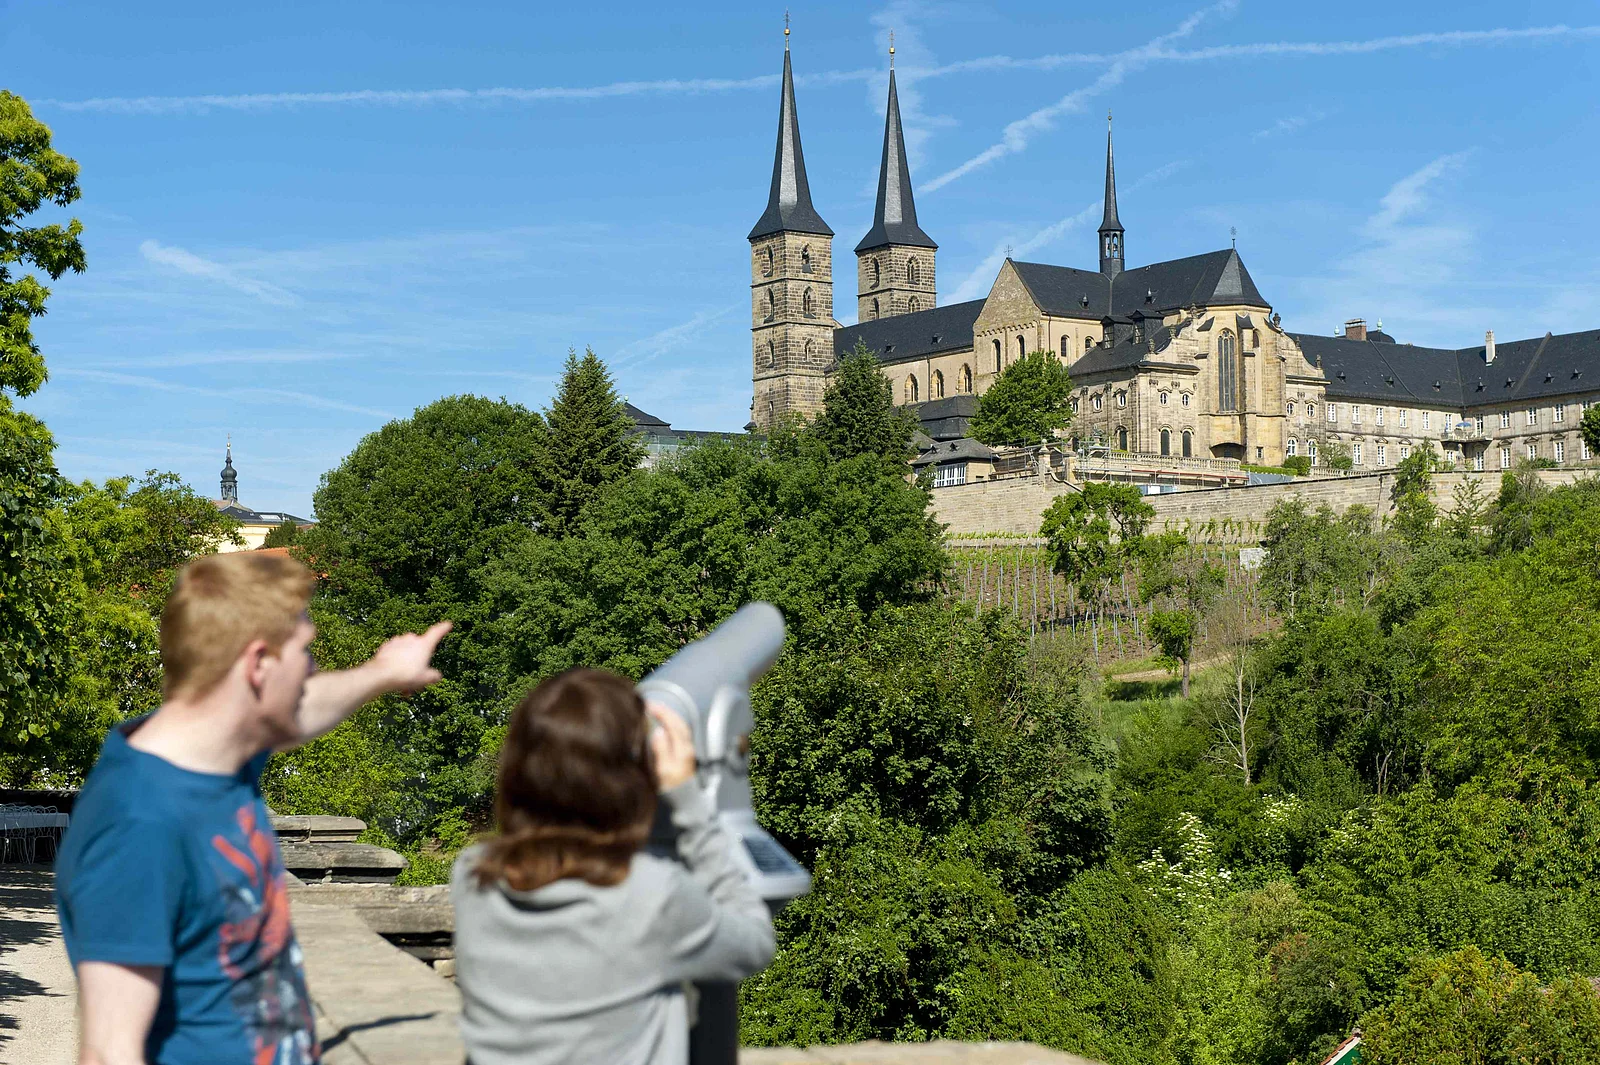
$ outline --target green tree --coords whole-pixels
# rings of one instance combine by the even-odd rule
[[[634,471],[645,457],[645,449],[606,368],[591,348],[581,358],[569,351],[558,392],[544,416],[549,430],[542,473],[551,533],[567,535],[576,527],[581,512],[605,485]]]
[[[1149,633],[1170,665],[1182,671],[1181,696],[1189,698],[1191,665],[1195,638],[1201,621],[1223,589],[1224,571],[1178,532],[1147,538],[1141,553],[1140,594],[1145,601],[1159,600],[1162,606],[1151,613]]]
[[[1600,455],[1600,404],[1591,404],[1584,412],[1579,424],[1580,435],[1588,447],[1590,455]]]
[[[52,149],[49,128],[35,119],[23,98],[0,89],[0,400],[5,389],[23,397],[34,393],[47,377],[43,357],[31,334],[32,319],[43,316],[50,291],[32,274],[13,275],[14,264],[32,265],[54,281],[67,271],[82,272],[86,266],[81,223],[75,218],[65,225],[55,224],[29,227],[23,224],[26,218],[47,204],[65,207],[79,199],[78,163]]]
[[[64,494],[63,526],[75,567],[77,609],[71,638],[71,672],[58,708],[61,726],[34,762],[36,772],[60,784],[77,784],[90,767],[108,727],[158,708],[162,695],[158,620],[178,571],[193,557],[213,552],[223,543],[239,544],[236,522],[182,483],[176,474],[150,471],[136,481],[130,477],[110,479],[102,487],[89,482],[69,486]]]
[[[1155,511],[1132,485],[1089,482],[1079,491],[1058,496],[1043,515],[1041,530],[1054,571],[1077,585],[1086,602],[1101,608],[1111,596],[1111,583],[1122,579],[1141,549],[1143,533]]]
[[[1330,441],[1323,445],[1321,456],[1325,465],[1332,470],[1342,472],[1347,472],[1353,469],[1353,461],[1349,449],[1340,443]]]
[[[29,756],[41,750],[59,723],[57,714],[69,667],[69,634],[75,618],[74,581],[59,511],[67,487],[53,464],[53,439],[41,421],[13,409],[11,395],[32,395],[46,379],[45,362],[32,334],[32,320],[44,315],[50,290],[31,272],[15,273],[32,267],[53,281],[69,270],[80,273],[86,266],[79,221],[28,227],[25,220],[45,205],[68,206],[79,197],[78,164],[51,148],[51,134],[20,97],[0,89],[0,777],[18,780],[30,773]]]
[[[301,530],[298,524],[291,520],[285,520],[268,533],[260,546],[264,548],[285,548],[293,546],[299,542]]]
[[[1431,535],[1438,521],[1438,510],[1432,501],[1431,490],[1432,475],[1438,467],[1438,457],[1430,441],[1425,441],[1398,464],[1392,489],[1394,512],[1392,519],[1393,526],[1404,541],[1414,545],[1422,543]]]
[[[973,437],[990,446],[1026,446],[1046,442],[1070,425],[1072,417],[1069,406],[1071,382],[1064,365],[1051,351],[1037,351],[1020,358],[1004,369],[979,399],[977,412],[971,421],[970,430]]]
[[[823,409],[814,420],[811,431],[835,457],[847,458],[862,454],[875,454],[902,463],[912,455],[911,437],[916,425],[914,418],[905,410],[894,405],[891,385],[881,372],[876,357],[859,339],[855,349],[842,359],[824,394]]]
[[[441,814],[475,803],[482,805],[491,771],[477,756],[501,694],[482,677],[485,649],[474,633],[485,620],[478,574],[486,563],[534,533],[545,518],[542,464],[546,455],[544,419],[518,404],[471,396],[443,398],[366,436],[338,467],[324,475],[314,500],[319,523],[303,533],[298,547],[324,576],[311,608],[320,633],[314,650],[326,665],[355,664],[387,637],[450,617],[457,625],[434,658],[447,679],[408,700],[388,699],[369,710],[384,722],[364,734],[385,738],[411,784],[402,801],[403,821],[387,825],[395,836],[409,840]],[[332,740],[282,756],[273,772],[309,774],[330,763],[319,753],[341,741]],[[323,785],[306,783],[309,794]]]
[[[1474,946],[1418,962],[1407,976],[1394,1000],[1362,1017],[1363,1061],[1376,1065],[1453,1065],[1470,1062],[1486,1065],[1523,1065],[1530,1062],[1591,1065],[1600,1061],[1600,998],[1588,981],[1576,976],[1559,978],[1547,989],[1537,979],[1502,958],[1489,957]]]
[[[1371,510],[1353,505],[1341,516],[1325,505],[1312,513],[1297,495],[1276,504],[1269,510],[1262,543],[1268,553],[1260,575],[1261,587],[1276,608],[1291,616],[1303,609],[1320,610],[1339,603],[1360,604],[1375,596],[1385,571],[1382,539],[1374,528]]]

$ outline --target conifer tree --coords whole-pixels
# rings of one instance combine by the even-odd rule
[[[843,459],[870,452],[902,462],[911,456],[911,435],[916,425],[909,414],[893,404],[891,385],[879,371],[876,357],[858,340],[855,349],[840,362],[838,370],[824,395],[824,407],[813,424],[813,432],[835,459]]]
[[[571,532],[585,506],[595,497],[599,489],[637,469],[645,454],[644,446],[603,362],[588,348],[581,359],[569,350],[559,391],[545,415],[548,427],[547,456],[543,470],[551,532],[559,536]]]

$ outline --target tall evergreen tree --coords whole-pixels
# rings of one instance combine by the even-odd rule
[[[824,394],[824,410],[815,418],[812,431],[836,459],[843,459],[870,453],[901,461],[912,456],[911,435],[916,425],[910,414],[894,405],[891,385],[880,372],[876,358],[859,340],[854,350],[842,359],[833,380]]]
[[[551,533],[564,536],[573,529],[582,511],[603,487],[637,469],[645,454],[644,446],[603,362],[588,348],[581,359],[569,350],[560,388],[545,416],[549,430],[547,458],[543,467]]]

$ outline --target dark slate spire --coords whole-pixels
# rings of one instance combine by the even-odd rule
[[[886,245],[905,245],[937,249],[937,244],[918,227],[906,156],[894,69],[890,67],[887,113],[874,225],[856,247],[857,252]]]
[[[1108,131],[1103,220],[1099,230],[1100,260],[1100,273],[1113,277],[1124,269],[1124,229],[1118,217],[1111,129],[1111,115],[1108,111]]]
[[[817,213],[812,204],[805,168],[796,112],[791,63],[786,37],[776,152],[768,206],[748,236],[750,240],[786,231],[832,236],[833,232]]]
[[[230,502],[237,502],[237,473],[233,466],[231,458],[231,438],[227,445],[225,465],[221,472],[221,499]]]

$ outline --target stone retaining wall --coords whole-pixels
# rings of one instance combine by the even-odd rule
[[[1325,504],[1340,513],[1355,505],[1367,506],[1381,517],[1391,513],[1394,470],[1338,477],[1299,479],[1285,483],[1193,490],[1146,497],[1156,512],[1155,528],[1178,530],[1215,542],[1256,542],[1270,509],[1282,500],[1298,496],[1313,510]],[[1024,537],[1036,535],[1044,511],[1056,497],[1078,489],[1046,475],[958,485],[932,490],[932,506],[936,519],[945,524],[951,539],[991,536]],[[1450,509],[1456,488],[1466,480],[1476,480],[1486,501],[1498,494],[1500,471],[1436,473],[1431,484],[1435,501],[1443,509]],[[1540,470],[1537,475],[1548,486],[1569,484],[1581,477],[1595,475],[1593,470]]]

